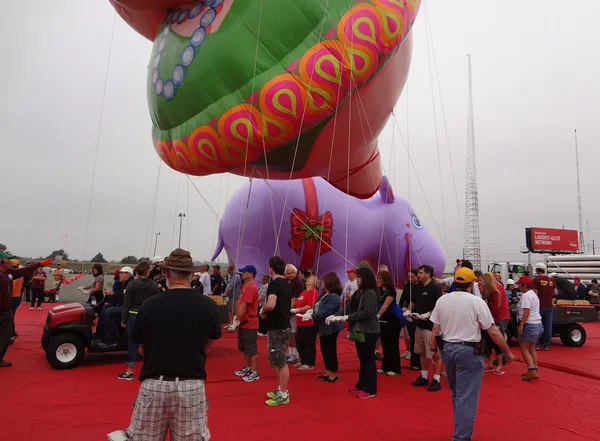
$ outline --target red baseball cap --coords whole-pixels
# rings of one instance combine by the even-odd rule
[[[521,276],[517,282],[518,285],[524,284],[525,285],[530,285],[532,284],[532,280],[529,277],[525,276]]]
[[[346,272],[349,274],[355,274],[356,276],[357,271],[356,273],[356,269],[352,268],[353,269],[350,269]]]
[[[575,276],[574,279],[576,281],[581,281],[581,280],[579,276]]]

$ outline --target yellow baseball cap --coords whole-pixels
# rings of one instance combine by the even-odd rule
[[[460,267],[462,268],[457,269],[455,273],[454,278],[455,282],[460,283],[469,283],[476,279],[474,272],[470,269],[465,267]]]
[[[20,261],[17,259],[11,259],[10,261],[13,266],[18,266],[20,265]]]

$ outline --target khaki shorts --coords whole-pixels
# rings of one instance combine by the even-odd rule
[[[431,359],[431,345],[432,331],[420,328],[417,328],[415,334],[414,352],[420,355],[424,355],[427,359]]]

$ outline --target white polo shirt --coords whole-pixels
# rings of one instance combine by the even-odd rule
[[[446,342],[479,342],[481,339],[481,329],[486,330],[490,328],[494,324],[494,320],[488,307],[482,299],[464,291],[454,291],[439,298],[429,320],[440,325],[442,338]]]

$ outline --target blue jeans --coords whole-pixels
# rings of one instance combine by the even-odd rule
[[[119,326],[123,308],[122,306],[108,306],[104,311],[105,342],[109,344],[117,344],[117,338],[118,326]]]
[[[452,343],[445,342],[442,358],[446,367],[447,377],[451,392],[454,420],[454,433],[451,441],[470,441],[472,435],[478,404],[484,369],[484,356],[474,355],[474,347]]]
[[[127,324],[126,322],[128,341],[127,358],[126,367],[135,367],[137,358],[138,344],[132,340],[133,331],[136,322],[137,314],[133,314],[129,313],[127,317]]]
[[[553,312],[553,307],[546,307],[544,308],[540,308],[540,314],[542,318],[542,324],[544,329],[539,341],[539,344],[544,345],[542,346],[547,347],[550,345],[552,336]]]

